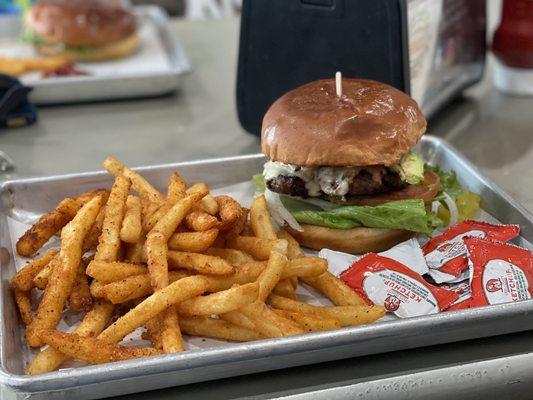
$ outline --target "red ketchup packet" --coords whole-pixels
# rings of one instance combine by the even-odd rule
[[[383,306],[389,311],[402,318],[431,314],[444,310],[460,296],[456,293],[430,284],[421,276],[397,261],[374,253],[370,253],[352,264],[352,266],[341,274],[340,279],[362,296],[369,305],[373,304]]]
[[[475,237],[504,242],[512,239],[518,236],[520,229],[518,225],[495,225],[480,221],[466,220],[449,228],[442,234],[433,238],[423,247],[423,252],[429,269],[439,270],[439,272],[458,277],[468,266],[466,255],[466,248],[463,239],[467,237]]]
[[[465,238],[465,242],[471,270],[471,299],[467,301],[466,307],[475,307],[512,302],[530,299],[533,292],[533,255],[531,251],[509,244],[476,238]]]

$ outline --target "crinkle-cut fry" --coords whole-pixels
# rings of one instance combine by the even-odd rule
[[[208,255],[219,257],[224,259],[228,262],[233,265],[237,265],[250,262],[254,262],[254,258],[251,256],[239,250],[233,249],[223,248],[211,247],[204,252]]]
[[[93,260],[89,264],[86,270],[86,274],[103,283],[108,283],[121,280],[131,276],[146,274],[149,273],[145,265],[123,262],[112,262]]]
[[[99,241],[94,258],[95,260],[112,261],[117,261],[119,252],[121,247],[120,231],[126,208],[126,202],[131,184],[131,180],[123,175],[117,175],[107,202],[106,207],[105,216],[103,222],[102,233],[100,236]]]
[[[31,301],[31,291],[22,291],[15,287],[14,292],[14,296],[16,304],[18,308],[21,320],[26,327],[31,323],[33,319],[33,315]]]
[[[69,303],[72,310],[77,311],[83,311],[87,312],[90,311],[93,305],[93,299],[91,294],[90,289],[85,272],[85,268],[80,268],[78,273],[73,287],[69,297]]]
[[[106,301],[100,300],[95,303],[91,311],[86,314],[79,326],[75,329],[74,333],[83,336],[93,337],[97,335],[103,330],[110,320],[114,312],[114,306]],[[48,347],[40,352],[31,362],[26,372],[30,375],[34,375],[53,371],[60,367],[65,362],[70,358],[61,352],[52,347]]]
[[[131,276],[122,280],[113,282],[102,286],[98,294],[102,297],[107,299],[114,304],[118,304],[147,296],[153,293],[149,274],[144,274],[140,275]],[[192,275],[183,271],[171,271],[169,274],[169,281],[174,282],[177,280]]]
[[[82,247],[83,241],[103,204],[103,197],[98,195],[84,205],[62,231],[61,241],[62,245],[59,256],[59,262],[51,274],[43,296],[34,319],[27,329],[26,336],[28,343],[31,347],[37,347],[43,344],[38,334],[39,330],[56,328],[61,316],[66,302],[74,285],[82,255]]]
[[[257,332],[255,328],[255,324],[247,317],[239,311],[231,311],[224,314],[219,315],[219,318],[240,327],[253,331]]]
[[[269,303],[273,308],[294,312],[311,315],[318,317],[336,319],[343,326],[354,326],[373,322],[385,315],[385,310],[383,307],[363,305],[351,306],[319,307],[272,294],[269,298]]]
[[[145,261],[145,238],[142,238],[139,242],[132,244],[126,244],[126,249],[125,258],[128,262],[133,263],[139,264]]]
[[[293,299],[297,299],[295,288],[290,280],[290,278],[286,278],[288,279],[280,280],[272,290],[272,293],[274,293],[281,296],[286,297]]]
[[[200,253],[206,251],[211,247],[218,235],[218,229],[211,229],[206,231],[194,232],[182,232],[174,233],[170,238],[168,242],[168,246],[170,250],[184,251],[185,252]]]
[[[20,270],[16,274],[12,279],[12,284],[21,291],[25,292],[31,290],[34,286],[33,281],[36,275],[46,267],[55,256],[59,253],[59,249],[50,249],[41,257],[33,261],[26,265]]]
[[[136,243],[142,238],[141,202],[139,198],[135,196],[129,195],[126,202],[126,208],[125,213],[120,231],[120,237],[123,242],[130,243]]]
[[[175,204],[175,203],[186,195],[186,186],[187,186],[186,182],[177,172],[173,172],[169,180],[167,191],[167,199],[166,197],[167,202],[171,204]]]
[[[281,310],[274,309],[273,311],[279,315],[290,320],[291,320],[300,326],[306,331],[310,332],[315,331],[322,331],[336,329],[342,327],[338,320],[331,318],[327,318],[304,314],[296,312]]]
[[[16,245],[17,253],[22,256],[27,257],[32,257],[43,245],[47,243],[49,239],[62,229],[68,222],[72,220],[81,207],[80,202],[70,198],[66,198],[60,202],[56,209],[44,215],[30,228],[19,238]]]
[[[193,231],[200,232],[209,230],[218,227],[219,223],[217,218],[203,211],[194,210],[186,215],[185,220],[185,226],[189,229]]]
[[[208,194],[194,206],[193,209],[205,212],[211,215],[217,215],[219,212],[219,206],[215,199],[211,194]]]
[[[100,334],[98,338],[114,343],[122,340],[125,336],[144,324],[149,320],[153,318],[172,305],[179,303],[188,299],[199,295],[208,289],[208,283],[206,279],[201,276],[191,276],[179,280],[156,292],[147,298],[116,321]]]
[[[304,283],[323,293],[327,297],[337,306],[354,305],[364,305],[366,304],[360,296],[352,289],[346,285],[339,279],[329,272],[325,272],[319,276],[309,277],[310,276],[300,278]]]
[[[204,315],[223,314],[240,308],[257,300],[259,292],[259,286],[257,282],[240,285],[236,285],[229,289],[204,296],[200,296],[184,301],[177,306],[178,314],[185,316],[193,316]]]
[[[90,250],[95,249],[98,244],[100,235],[101,235],[103,226],[103,222],[105,217],[105,212],[106,208],[104,205],[100,210],[96,218],[96,219],[84,240],[83,247],[84,254]]]
[[[43,330],[39,332],[40,338],[47,344],[56,349],[59,349],[69,357],[85,361],[91,364],[99,364],[126,360],[163,354],[161,351],[151,348],[136,348],[121,346],[91,337],[86,337],[73,333],[68,333],[52,330]]]
[[[274,240],[278,238],[274,225],[271,218],[269,209],[264,195],[261,194],[254,199],[250,208],[250,221],[252,229],[256,237]]]
[[[221,258],[204,254],[173,251],[168,251],[168,259],[169,265],[173,268],[183,268],[195,271],[202,274],[213,275],[227,275],[234,272],[234,267],[229,264],[228,262]]]
[[[254,237],[244,236],[237,236],[232,238],[228,238],[227,243],[228,247],[242,251],[249,254],[257,260],[268,260],[272,248],[275,244],[277,240],[266,239]]]
[[[162,204],[165,200],[165,197],[158,191],[144,178],[139,174],[118,161],[111,157],[109,157],[104,161],[103,166],[107,171],[116,176],[121,174],[130,179],[131,180],[132,188],[145,199],[158,204]]]
[[[257,332],[231,323],[222,319],[217,319],[205,316],[198,316],[194,317],[184,317],[180,318],[180,326],[183,332],[189,335],[206,337],[236,342],[244,342],[263,339],[263,336]]]
[[[48,283],[49,278],[52,273],[54,268],[59,264],[59,253],[33,278],[33,285],[39,289],[44,290]]]
[[[293,322],[277,314],[268,307],[263,302],[257,301],[238,310],[252,321],[257,331],[263,336],[271,338],[295,335],[304,333],[304,329]]]
[[[245,221],[240,221],[243,216],[245,213],[240,204],[234,199],[230,196],[224,195],[220,195],[215,197],[217,203],[219,208],[219,213],[221,221],[218,225],[219,230],[223,231],[230,230],[233,226],[239,222],[243,223],[241,230],[244,229],[244,225]]]

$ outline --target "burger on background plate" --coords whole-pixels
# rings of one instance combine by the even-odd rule
[[[31,42],[40,54],[48,56],[62,56],[73,61],[100,61],[123,58],[135,52],[139,46],[139,38],[137,32],[137,22],[135,16],[128,10],[115,1],[109,0],[42,0],[33,5],[28,11],[26,17],[26,28],[25,39]]]
[[[337,96],[335,79],[318,80],[297,88],[280,97],[265,114],[262,127],[262,150],[268,159],[262,175],[254,178],[259,185],[263,184],[266,197],[275,220],[282,225],[288,225],[290,231],[302,245],[315,249],[327,248],[353,253],[375,252],[385,250],[419,233],[429,234],[444,222],[430,211],[432,200],[443,195],[439,175],[425,167],[423,161],[412,149],[426,130],[426,121],[415,101],[404,93],[388,85],[376,81],[343,78],[342,83],[342,96]],[[447,184],[458,185],[454,175],[443,173]],[[457,214],[455,205],[449,205],[453,214]]]

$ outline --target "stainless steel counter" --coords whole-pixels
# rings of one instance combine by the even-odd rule
[[[207,24],[199,22],[175,22],[175,28],[191,59],[194,71],[185,78],[183,88],[174,96],[149,100],[66,106],[40,109],[38,125],[18,130],[0,131],[0,149],[8,153],[16,162],[16,170],[0,178],[36,176],[95,170],[107,155],[112,155],[132,166],[259,152],[259,140],[244,132],[237,122],[234,94],[239,21],[231,19]],[[341,361],[194,385],[129,396],[123,399],[168,399],[182,396],[191,400],[210,397],[224,399],[258,396],[264,399],[279,394],[302,393],[312,389],[345,386],[350,388],[343,394],[360,394],[357,384],[447,365],[454,366],[483,359],[531,352],[532,333],[525,333]],[[483,83],[468,91],[464,98],[455,102],[429,123],[429,133],[446,138],[497,183],[529,209],[533,211],[533,190],[530,170],[533,165],[533,98],[520,98],[503,95],[494,90],[488,78]],[[462,393],[467,398],[486,397],[486,391],[504,398],[509,388],[521,389],[526,399],[531,380],[513,376],[507,359],[497,362],[505,385],[491,386],[482,370],[479,375],[456,378],[472,380],[472,389]],[[382,392],[366,393],[371,398],[379,398],[390,389],[383,385]],[[431,392],[434,383],[417,381],[412,382],[414,386],[423,384]]]

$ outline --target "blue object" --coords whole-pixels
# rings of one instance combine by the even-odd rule
[[[5,0],[0,0],[0,14],[16,15],[21,13],[19,12],[21,11],[19,6],[15,4],[10,4],[9,0],[6,4]]]
[[[0,128],[20,127],[34,124],[37,120],[37,112],[35,108],[28,99],[27,95],[33,89],[23,85],[19,80],[8,75],[0,74]]]

